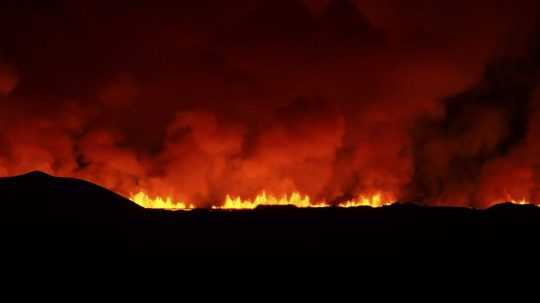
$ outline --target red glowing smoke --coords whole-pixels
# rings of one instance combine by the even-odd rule
[[[88,179],[124,194],[143,189],[153,194],[168,195],[200,205],[223,200],[224,195],[253,195],[264,189],[279,194],[297,191],[328,201],[369,191],[392,192],[401,199],[428,203],[485,206],[510,196],[540,201],[540,159],[540,99],[538,91],[540,64],[537,23],[539,8],[536,0],[504,1],[338,0],[235,0],[229,1],[135,2],[57,1],[47,5],[8,3],[0,14],[0,175],[12,175],[34,170]]]

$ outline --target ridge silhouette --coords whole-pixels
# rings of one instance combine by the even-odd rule
[[[61,222],[98,223],[117,222],[127,218],[133,218],[144,209],[131,201],[113,192],[90,182],[71,178],[54,177],[39,171],[34,172],[12,177],[0,178],[0,198],[4,210],[0,216],[6,221],[14,221],[35,223],[44,221]]]
[[[349,209],[330,208],[322,209],[300,209],[289,207],[263,207],[249,211],[196,210],[191,212],[176,212],[144,209],[129,200],[90,182],[69,178],[54,177],[41,172],[33,172],[19,176],[0,178],[0,236],[3,240],[3,251],[17,255],[33,252],[77,255],[108,255],[112,254],[145,256],[218,255],[252,256],[327,255],[337,256],[348,255],[352,256],[439,255],[466,256],[470,254],[515,254],[540,252],[534,239],[540,230],[540,208],[532,205],[501,204],[485,210],[453,207],[428,207],[410,204],[403,204],[374,209],[365,207]]]

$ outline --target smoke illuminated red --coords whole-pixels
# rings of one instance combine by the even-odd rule
[[[381,206],[395,202],[482,207],[505,201],[524,203],[540,201],[540,33],[538,21],[539,3],[535,0],[470,1],[374,0],[278,0],[184,1],[180,3],[164,1],[115,2],[62,0],[47,4],[5,4],[0,13],[0,177],[39,170],[56,175],[82,178],[107,187],[148,208],[184,209],[203,208],[253,209],[258,206],[291,204],[300,207],[335,206]]]

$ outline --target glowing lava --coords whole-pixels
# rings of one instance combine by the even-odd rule
[[[370,207],[381,207],[390,205],[395,203],[395,198],[392,197],[392,195],[386,195],[386,196],[381,193],[377,193],[372,195],[361,195],[355,200],[345,202],[338,205],[340,207],[348,208],[355,207],[369,206]]]
[[[132,195],[130,199],[137,204],[145,208],[154,209],[182,210],[190,210],[195,208],[195,206],[187,203],[174,201],[169,197],[165,198],[159,197],[151,197],[147,194],[143,192],[139,192],[138,194]]]
[[[250,200],[244,200],[240,197],[233,198],[228,195],[225,200],[222,206],[216,206],[212,208],[217,209],[254,209],[260,206],[284,206],[289,205],[294,206],[300,208],[307,208],[314,207],[312,208],[328,207],[328,205],[324,203],[312,203],[309,196],[303,196],[299,193],[294,193],[289,196],[283,196],[279,198],[273,195],[269,195],[264,191],[255,198],[256,199]]]
[[[508,200],[507,201],[513,204],[520,205],[528,205],[532,204],[531,202],[524,198],[520,199],[515,199],[510,197],[506,199]]]
[[[537,205],[533,203],[528,199],[524,197],[518,199],[514,196],[508,193],[509,192],[505,190],[505,196],[506,196],[505,200],[498,201],[500,202],[498,203],[503,203],[507,202],[518,205],[530,205],[532,204],[537,206],[540,207],[540,205]]]
[[[220,205],[212,206],[212,209],[231,210],[246,210],[255,209],[260,206],[293,206],[299,208],[313,208],[336,207],[346,208],[359,207],[380,207],[393,204],[395,200],[392,195],[377,193],[370,195],[360,195],[357,199],[343,202],[338,204],[329,204],[325,202],[313,202],[311,198],[307,195],[303,195],[297,192],[279,197],[264,191],[253,199],[244,199],[241,197],[233,197],[227,195],[224,202]],[[191,210],[196,209],[195,205],[183,202],[175,201],[169,197],[165,198],[161,197],[151,197],[144,192],[140,192],[131,196],[131,200],[144,208],[155,209],[180,210]]]

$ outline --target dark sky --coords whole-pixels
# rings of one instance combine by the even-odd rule
[[[428,203],[488,204],[509,195],[532,199],[538,197],[540,137],[538,83],[539,56],[538,3],[533,0],[466,0],[450,1],[404,0],[343,0],[113,1],[48,1],[6,0],[0,4],[0,175],[11,175],[37,169],[60,175],[85,178],[126,194],[140,189],[200,203],[221,199],[226,193],[251,195],[263,189],[280,194],[297,190],[327,200],[379,191]]]

